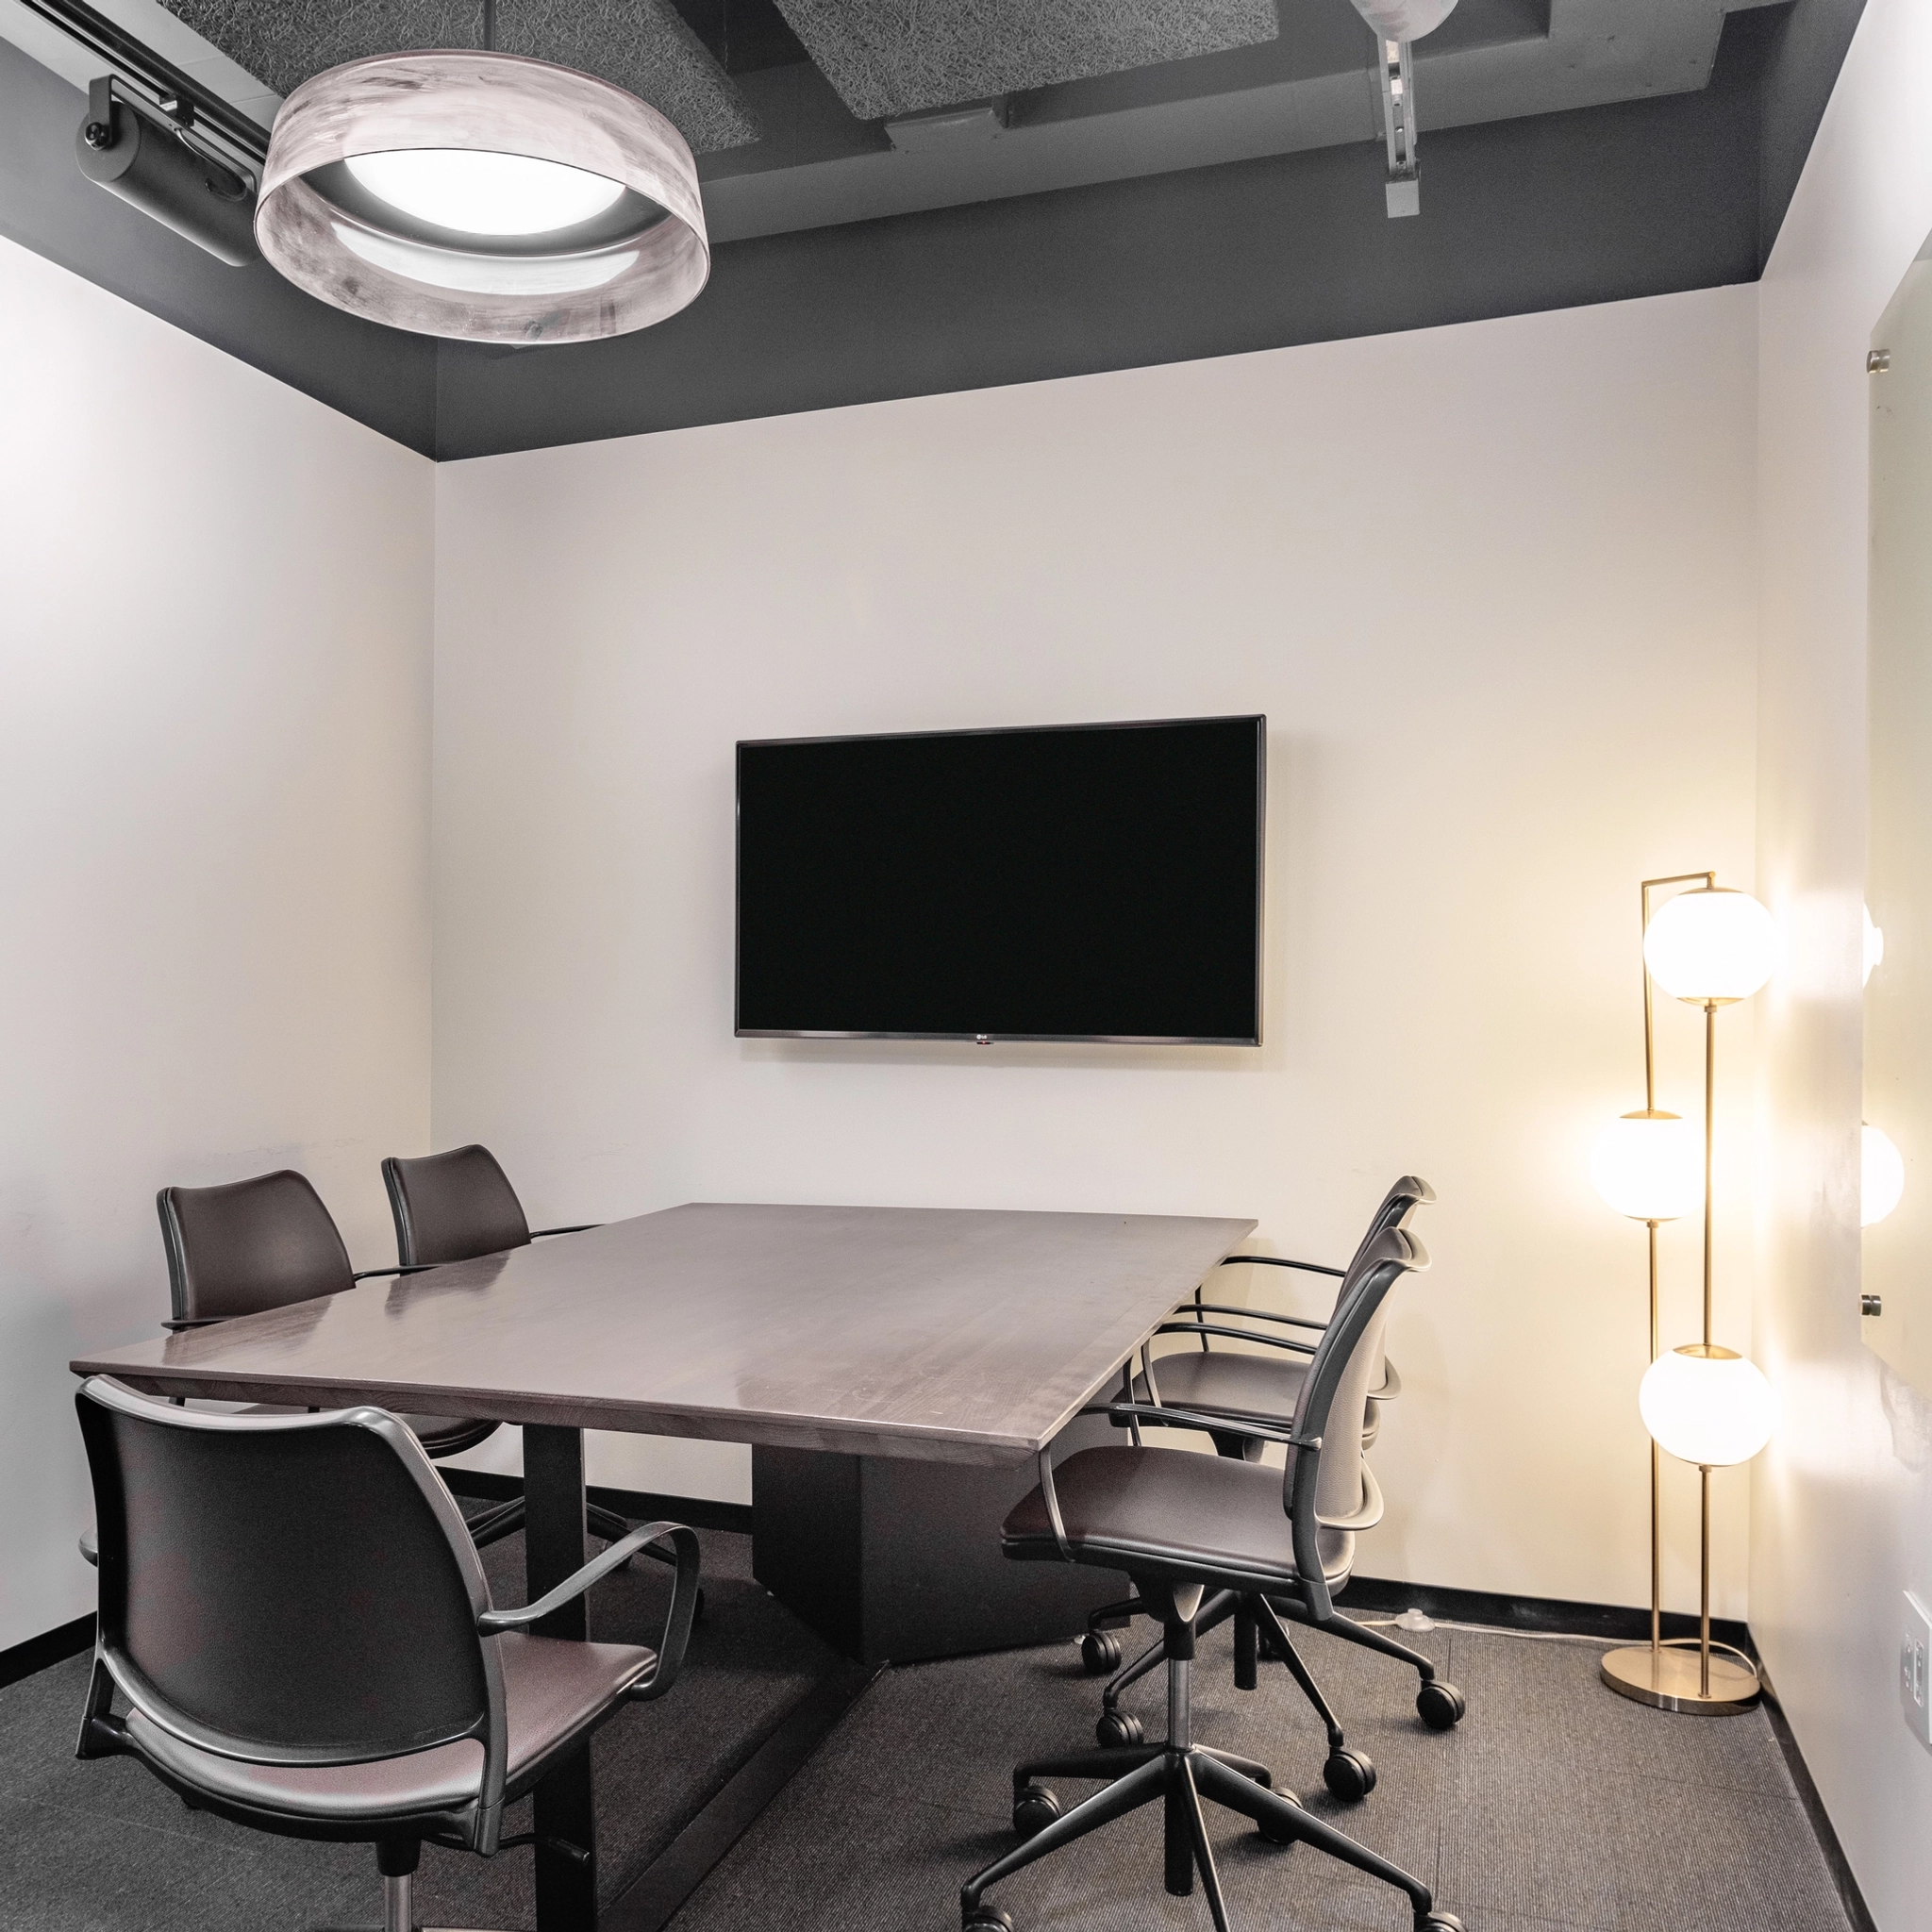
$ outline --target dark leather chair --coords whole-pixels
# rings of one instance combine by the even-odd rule
[[[486,1856],[530,1839],[502,1836],[503,1809],[575,1754],[621,1705],[662,1696],[681,1669],[698,1582],[699,1546],[691,1529],[662,1522],[640,1527],[525,1609],[496,1610],[461,1515],[411,1430],[375,1407],[273,1416],[184,1410],[97,1376],[83,1384],[76,1400],[97,1505],[99,1586],[97,1639],[77,1757],[134,1757],[193,1807],[275,1835],[375,1845],[385,1889],[385,1932],[413,1932],[409,1883],[425,1840]],[[671,1607],[658,1648],[553,1639],[526,1631],[642,1548],[666,1541],[676,1555]]]
[[[545,1237],[589,1231],[595,1224],[530,1230],[518,1196],[494,1157],[479,1143],[423,1158],[385,1158],[381,1170],[395,1225],[399,1262],[404,1269],[448,1264],[500,1253]],[[491,1540],[515,1531],[523,1525],[525,1504],[515,1498],[485,1519]],[[594,1534],[618,1539],[627,1533],[628,1521],[599,1505],[587,1504],[587,1522]]]
[[[200,1326],[337,1293],[367,1278],[415,1272],[408,1266],[355,1271],[334,1221],[307,1177],[292,1170],[283,1170],[233,1183],[204,1188],[161,1189],[157,1201],[169,1268],[174,1330]],[[482,1441],[499,1426],[494,1421],[410,1413],[402,1417],[432,1457],[451,1457]],[[479,1541],[487,1543],[513,1532],[520,1525],[494,1510],[472,1525]]]
[[[1150,1396],[1146,1369],[1132,1383],[1131,1394],[1207,1418],[1217,1452],[1229,1458],[1257,1460],[1266,1437],[1250,1432],[1249,1424],[1278,1430],[1291,1421],[1316,1343],[1229,1324],[1238,1321],[1285,1324],[1320,1334],[1327,1324],[1241,1306],[1207,1304],[1198,1291],[1192,1305],[1156,1332],[1197,1338],[1201,1348],[1153,1358],[1155,1392]],[[1347,1746],[1343,1729],[1291,1641],[1255,1592],[1220,1591],[1205,1601],[1196,1624],[1197,1637],[1233,1618],[1236,1688],[1254,1690],[1262,1651],[1289,1668],[1325,1728],[1329,1749],[1323,1775],[1333,1796],[1353,1803],[1373,1790],[1377,1774],[1370,1758]],[[1164,1648],[1158,1639],[1107,1685],[1095,1737],[1102,1745],[1139,1743],[1142,1735],[1141,1721],[1119,1706],[1124,1691],[1161,1663]],[[1411,1174],[1396,1180],[1377,1206],[1357,1251],[1357,1260],[1386,1229],[1405,1227],[1417,1208],[1436,1199],[1428,1183]],[[1399,1392],[1400,1381],[1383,1348],[1380,1320],[1372,1334],[1361,1443],[1364,1451],[1377,1439],[1379,1406]],[[1081,1651],[1091,1674],[1119,1666],[1122,1652],[1110,1627],[1141,1607],[1132,1600],[1093,1612]],[[1422,1672],[1417,1708],[1433,1729],[1452,1728],[1467,1709],[1460,1690],[1436,1680],[1414,1652],[1400,1653]],[[1297,1268],[1347,1280],[1347,1271],[1270,1257],[1236,1256],[1222,1265],[1247,1263]],[[1216,1339],[1257,1342],[1278,1352],[1273,1358],[1209,1345]],[[1362,1475],[1380,1510],[1379,1492],[1365,1463]]]
[[[399,1261],[403,1266],[441,1264],[474,1258],[529,1244],[536,1238],[588,1231],[594,1224],[530,1230],[518,1196],[493,1155],[478,1143],[412,1159],[390,1157],[381,1163],[395,1225]]]
[[[1026,1841],[974,1875],[961,1890],[961,1919],[968,1932],[1011,1932],[1011,1918],[984,1899],[990,1886],[1128,1811],[1158,1801],[1165,1807],[1166,1890],[1187,1895],[1198,1870],[1217,1931],[1228,1925],[1200,1805],[1204,1796],[1251,1818],[1274,1843],[1305,1842],[1405,1892],[1418,1932],[1462,1932],[1455,1915],[1436,1909],[1427,1885],[1309,1813],[1291,1793],[1274,1789],[1268,1767],[1191,1740],[1190,1678],[1199,1610],[1210,1591],[1255,1595],[1267,1608],[1390,1655],[1409,1656],[1380,1632],[1355,1624],[1335,1610],[1332,1598],[1352,1573],[1356,1529],[1375,1501],[1359,1443],[1386,1297],[1402,1275],[1427,1267],[1426,1254],[1407,1232],[1389,1228],[1357,1255],[1307,1373],[1290,1426],[1257,1431],[1288,1449],[1284,1474],[1251,1461],[1131,1444],[1085,1449],[1054,1471],[1050,1449],[1040,1456],[1041,1483],[1009,1513],[1003,1529],[1004,1554],[1015,1559],[1074,1562],[1128,1573],[1141,1601],[1161,1623],[1168,1676],[1168,1736],[1164,1741],[1090,1749],[1026,1761],[1013,1771],[1013,1824]],[[1124,1398],[1094,1408],[1130,1424],[1212,1428],[1211,1419],[1170,1406]],[[1102,1790],[1067,1812],[1041,1778],[1107,1779]]]

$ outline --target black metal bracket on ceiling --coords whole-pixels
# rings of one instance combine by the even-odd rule
[[[269,137],[266,130],[83,0],[18,0],[18,4],[80,46],[96,56],[117,79],[147,100],[169,120],[233,150],[258,166],[266,158]]]

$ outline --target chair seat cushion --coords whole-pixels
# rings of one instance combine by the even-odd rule
[[[1287,1588],[1299,1581],[1279,1469],[1188,1451],[1122,1445],[1077,1452],[1053,1474],[1066,1534],[1080,1561],[1131,1573],[1138,1569],[1194,1577],[1222,1587]],[[1059,1559],[1041,1490],[1036,1488],[1008,1514],[1003,1528],[1003,1548],[1012,1557]],[[1352,1569],[1355,1539],[1349,1532],[1319,1531],[1323,1568],[1330,1590],[1340,1590]]]
[[[1252,1418],[1279,1427],[1291,1419],[1307,1372],[1307,1360],[1223,1349],[1207,1352],[1191,1349],[1156,1358],[1156,1382],[1163,1404],[1234,1418]],[[1372,1398],[1366,1405],[1362,1446],[1371,1447],[1378,1432],[1380,1404]],[[1143,1376],[1135,1378],[1135,1400],[1149,1401]]]
[[[411,1431],[432,1457],[441,1457],[456,1454],[480,1443],[500,1426],[494,1420],[468,1419],[429,1414],[401,1413],[398,1417]]]
[[[477,1801],[484,1762],[483,1745],[474,1739],[366,1764],[333,1767],[260,1766],[218,1757],[175,1738],[136,1710],[127,1717],[127,1736],[141,1755],[175,1780],[217,1801],[263,1814],[323,1820],[335,1824],[371,1824],[461,1811]],[[508,1633],[483,1641],[497,1644],[504,1678],[508,1737],[507,1794],[513,1799],[533,1785],[552,1759],[569,1747],[655,1666],[656,1654],[647,1648]]]

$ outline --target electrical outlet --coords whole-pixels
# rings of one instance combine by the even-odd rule
[[[1908,1727],[1921,1743],[1932,1749],[1932,1684],[1928,1684],[1928,1670],[1932,1670],[1932,1614],[1913,1592],[1906,1591],[1899,1660],[1899,1691],[1902,1709]]]

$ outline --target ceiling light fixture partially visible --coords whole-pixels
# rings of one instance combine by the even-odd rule
[[[1411,42],[1434,31],[1454,9],[1457,0],[1354,0],[1355,7],[1375,32],[1388,165],[1385,192],[1387,214],[1392,219],[1420,213],[1419,165],[1416,153],[1417,130]]]
[[[287,97],[273,129],[254,225],[262,255],[290,280],[333,306],[396,327],[448,338],[523,345],[609,338],[662,321],[691,304],[708,279],[709,256],[694,161],[683,138],[663,115],[614,85],[571,69],[491,50],[390,54],[350,62],[310,78]]]

